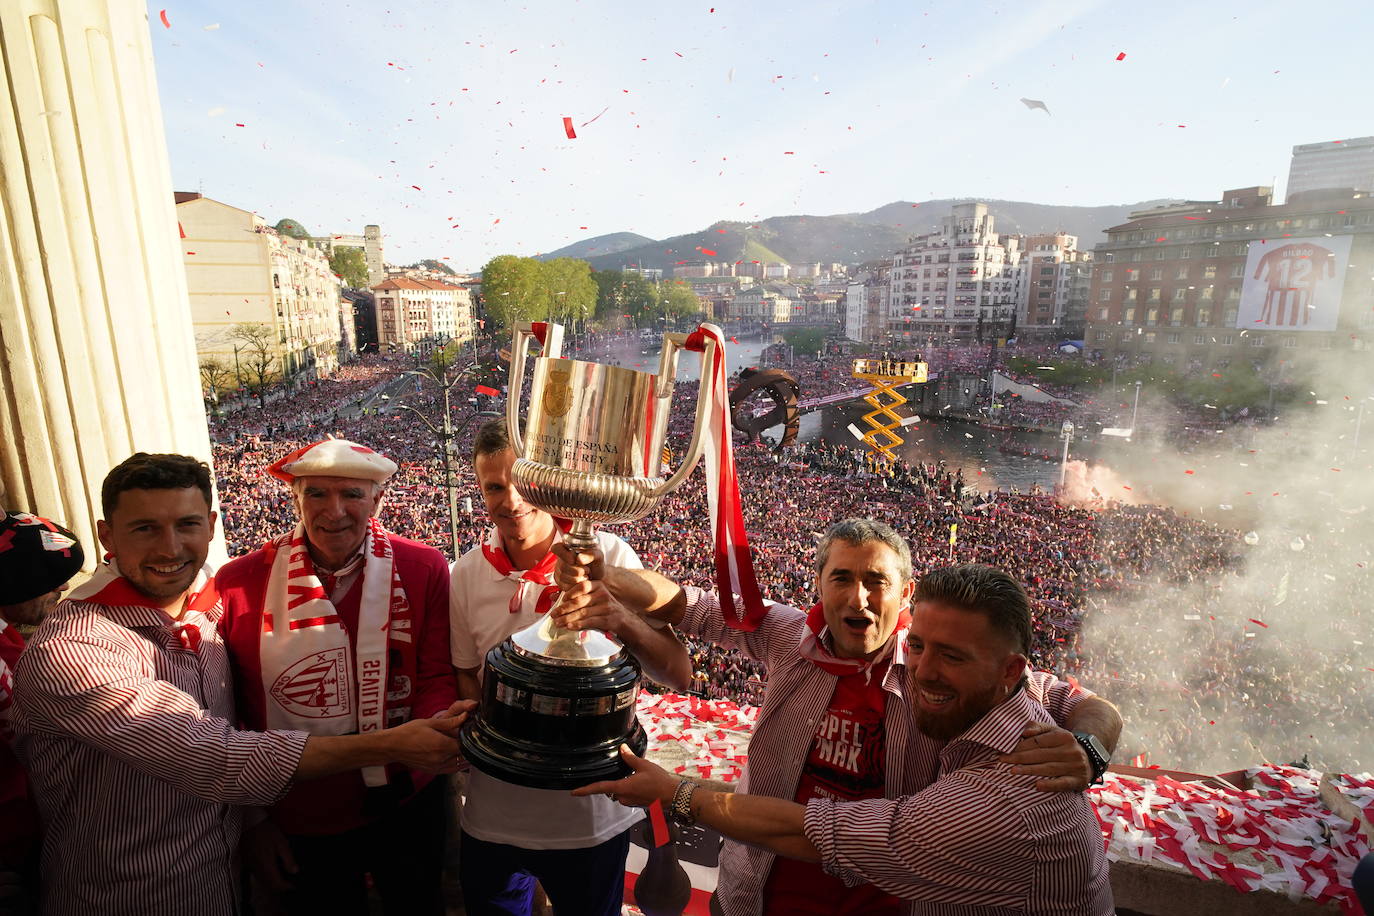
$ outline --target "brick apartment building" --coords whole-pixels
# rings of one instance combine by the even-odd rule
[[[1108,241],[1097,246],[1088,305],[1086,344],[1088,351],[1113,360],[1162,362],[1184,370],[1217,369],[1242,358],[1259,365],[1276,359],[1291,363],[1343,352],[1369,350],[1374,328],[1374,198],[1348,188],[1295,193],[1287,203],[1274,205],[1268,186],[1225,191],[1220,202],[1191,202],[1133,213],[1129,222],[1107,229]]]

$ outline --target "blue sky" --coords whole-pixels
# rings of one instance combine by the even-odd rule
[[[1357,37],[1374,25],[1374,4],[1359,0],[1299,4],[1216,0],[1140,3],[1082,0],[986,2],[609,2],[605,0],[511,3],[494,0],[155,0],[147,7],[175,184],[276,219],[291,215],[316,233],[360,232],[365,223],[381,224],[390,262],[443,257],[457,269],[475,269],[496,253],[535,254],[593,235],[629,230],[660,239],[718,221],[865,211],[898,199],[973,196],[1084,206],[1163,197],[1215,199],[1223,188],[1276,182],[1281,193],[1293,144],[1374,134],[1368,102],[1372,82]],[[1024,107],[1022,98],[1044,100],[1050,113]],[[577,139],[565,136],[564,117],[572,118]]]

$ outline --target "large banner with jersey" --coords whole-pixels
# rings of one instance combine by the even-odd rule
[[[1350,236],[1269,239],[1250,242],[1236,326],[1247,330],[1330,331],[1336,329],[1352,241]]]

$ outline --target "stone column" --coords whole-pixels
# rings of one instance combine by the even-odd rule
[[[0,478],[6,506],[58,519],[81,535],[89,563],[101,555],[93,523],[100,517],[99,488],[106,471],[135,451],[176,452],[211,458],[159,101],[156,88],[147,13],[142,0],[3,0],[0,4],[0,207]]]

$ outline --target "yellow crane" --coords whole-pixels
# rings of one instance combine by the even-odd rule
[[[896,432],[903,427],[903,418],[893,409],[906,403],[907,399],[896,390],[900,385],[927,382],[927,363],[923,362],[868,358],[855,359],[852,373],[854,378],[871,384],[876,389],[863,397],[874,409],[862,418],[871,428],[861,437],[875,452],[891,460],[896,458],[892,450],[902,443],[904,439]]]

